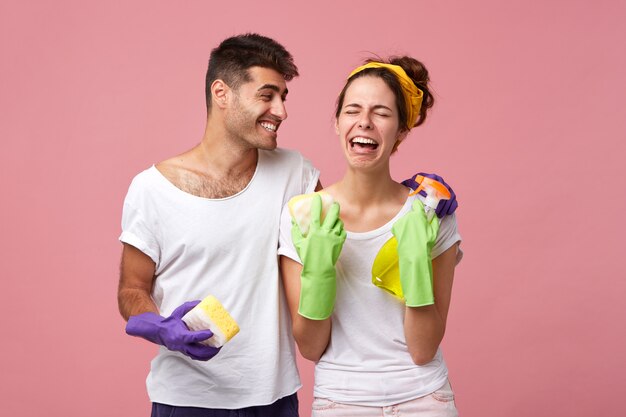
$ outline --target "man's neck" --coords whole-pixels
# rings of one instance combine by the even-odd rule
[[[225,198],[236,194],[245,188],[253,177],[258,161],[258,150],[254,148],[244,148],[237,146],[222,132],[207,128],[201,142],[189,151],[157,164],[157,169],[172,183],[178,188],[190,194],[206,198]]]
[[[189,151],[190,161],[194,169],[214,177],[228,177],[244,175],[247,172],[254,171],[258,160],[258,150],[253,148],[243,148],[235,146],[225,141],[215,140],[209,140],[205,137],[198,145]]]

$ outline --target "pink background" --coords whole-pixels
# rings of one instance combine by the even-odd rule
[[[299,149],[322,169],[325,185],[340,179],[343,163],[332,127],[333,103],[346,74],[370,53],[409,53],[423,60],[430,69],[439,102],[425,126],[415,131],[393,159],[394,175],[400,180],[419,170],[441,173],[454,187],[461,201],[458,215],[466,257],[458,269],[444,349],[462,416],[623,416],[626,359],[624,247],[626,105],[625,3],[621,1],[477,1],[309,2],[238,1],[215,7],[208,1],[67,1],[45,2],[5,0],[0,4],[0,115],[2,203],[0,207],[2,272],[0,391],[3,415],[49,416],[147,416],[150,410],[144,384],[154,347],[124,334],[116,303],[121,205],[132,176],[151,164],[197,144],[204,130],[204,72],[210,49],[227,36],[253,30],[276,38],[293,52],[302,75],[290,84],[289,121],[280,129],[280,146]],[[312,365],[299,361],[305,385],[300,392],[302,417],[310,416]]]

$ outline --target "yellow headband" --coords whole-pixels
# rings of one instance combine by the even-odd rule
[[[420,111],[423,95],[423,91],[418,88],[415,84],[408,76],[402,67],[398,65],[376,62],[370,62],[357,68],[350,73],[348,79],[357,73],[369,68],[384,68],[395,74],[401,85],[404,95],[405,102],[407,110],[407,129],[412,129],[416,122]]]

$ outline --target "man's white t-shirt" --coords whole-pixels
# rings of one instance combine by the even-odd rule
[[[369,406],[387,406],[407,401],[430,394],[444,385],[447,379],[447,369],[440,348],[431,362],[423,366],[414,365],[408,350],[403,325],[405,309],[404,302],[372,284],[371,270],[373,262],[380,249],[392,236],[391,230],[394,223],[411,209],[415,196],[411,196],[397,215],[386,224],[377,229],[362,233],[347,232],[347,237],[336,265],[337,277],[337,287],[330,342],[315,368],[314,396],[342,403]],[[435,258],[461,240],[454,215],[449,215],[440,220],[440,229],[430,256]],[[288,211],[284,209],[281,221],[279,254],[300,261],[291,239],[291,220]],[[457,264],[462,257],[462,252],[458,249]]]
[[[320,172],[297,152],[278,149],[273,151],[260,151],[255,174],[244,190],[228,198],[210,199],[195,196],[179,189],[170,182],[153,166],[137,175],[133,180],[124,202],[121,241],[137,248],[149,256],[156,264],[156,275],[152,296],[162,315],[169,316],[175,308],[187,301],[201,299],[210,294],[216,296],[239,324],[240,332],[222,348],[218,355],[206,362],[193,360],[182,354],[162,347],[152,362],[147,382],[148,393],[151,401],[170,405],[233,409],[270,404],[281,398],[294,393],[301,386],[296,367],[290,319],[279,278],[277,255],[280,214],[283,206],[292,196],[314,191]]]

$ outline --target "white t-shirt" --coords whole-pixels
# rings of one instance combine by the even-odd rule
[[[152,296],[162,315],[169,316],[173,310],[184,302],[203,298],[209,294],[216,296],[239,324],[240,332],[222,348],[219,354],[207,362],[193,360],[182,354],[162,347],[152,362],[147,387],[151,401],[170,405],[233,409],[269,404],[296,391],[301,386],[296,367],[290,319],[279,277],[277,254],[280,215],[282,207],[292,196],[314,191],[320,172],[297,152],[278,149],[274,151],[260,151],[256,171],[247,187],[234,196],[220,199],[207,199],[184,192],[170,182],[153,166],[134,177],[124,203],[121,241],[136,247],[149,256],[156,264],[156,276]]]
[[[361,233],[347,232],[347,237],[336,266],[337,274],[337,290],[332,322],[330,343],[315,368],[314,396],[342,403],[369,406],[387,406],[411,400],[432,393],[445,384],[447,377],[447,369],[440,348],[431,362],[423,366],[414,365],[408,350],[403,326],[405,303],[372,284],[371,270],[373,262],[380,249],[392,236],[391,230],[394,223],[411,209],[415,196],[410,196],[397,216],[379,229]],[[461,239],[458,233],[455,216],[451,215],[441,219],[439,232],[431,256],[435,258]],[[282,214],[279,253],[300,262],[291,239],[291,224],[288,210],[284,210]],[[463,253],[458,249],[457,264]]]

